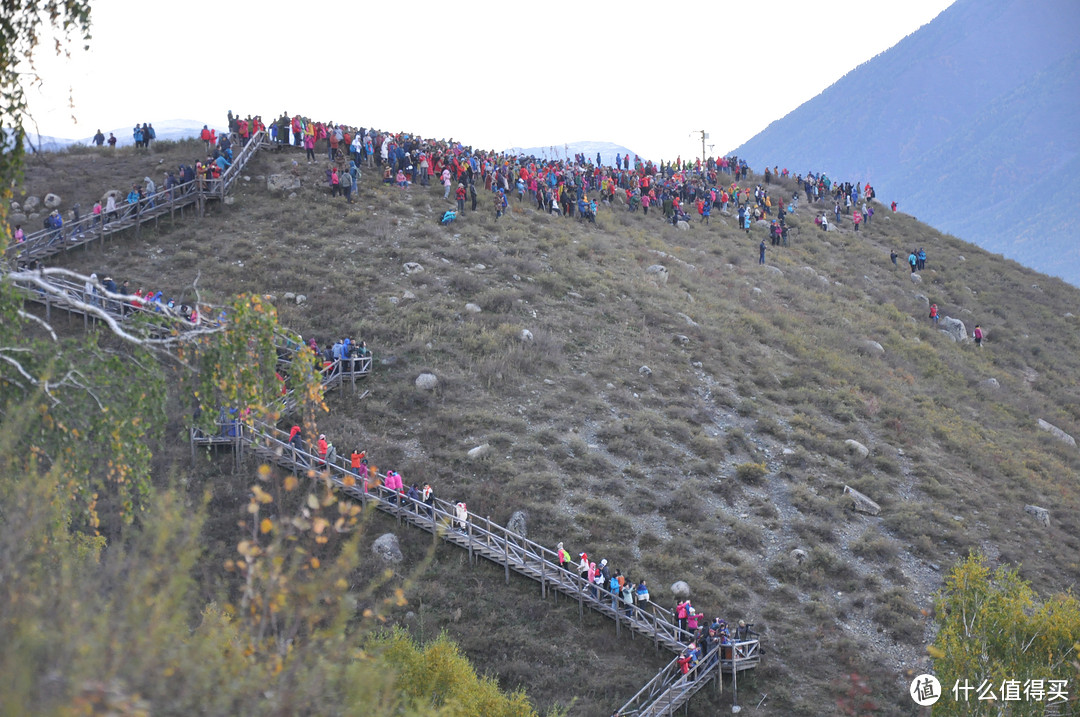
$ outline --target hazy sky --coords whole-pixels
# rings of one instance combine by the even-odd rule
[[[932,19],[954,0],[885,0],[832,4],[785,0],[763,3],[693,0],[676,3],[516,2],[418,0],[379,5],[271,0],[239,3],[217,0],[169,3],[98,0],[92,3],[93,36],[89,52],[74,51],[70,62],[40,55],[37,67],[44,83],[30,91],[31,109],[40,134],[76,138],[138,122],[186,119],[223,124],[227,110],[270,118],[283,112],[458,140],[489,148],[540,146],[587,140],[617,142],[653,160],[700,155],[700,128],[710,133],[708,154],[727,152]]]

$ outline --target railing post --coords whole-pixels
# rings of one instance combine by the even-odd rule
[[[509,555],[508,547],[509,543],[508,538],[504,535],[503,542],[504,561],[505,573],[505,581],[508,586],[510,582]]]
[[[541,554],[540,558],[541,562],[541,593],[542,599],[546,599],[546,566],[547,562],[545,558]]]
[[[470,565],[474,564],[473,538],[472,535],[472,522],[468,520],[467,525],[467,535],[468,541],[469,559]]]

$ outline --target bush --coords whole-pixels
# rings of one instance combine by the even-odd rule
[[[764,462],[760,463],[745,462],[736,466],[736,477],[741,481],[745,483],[756,484],[767,474],[767,467]]]

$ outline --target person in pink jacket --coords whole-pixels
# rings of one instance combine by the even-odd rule
[[[853,217],[854,231],[858,232],[862,221],[862,214],[859,209],[855,209],[853,213]]]

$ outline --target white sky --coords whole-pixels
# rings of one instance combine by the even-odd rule
[[[71,60],[53,59],[44,48],[37,61],[43,84],[30,92],[31,112],[41,134],[71,138],[90,137],[95,131],[180,118],[223,125],[227,110],[262,115],[266,122],[283,112],[435,137],[453,137],[472,145],[498,149],[593,141],[613,141],[654,160],[698,156],[701,144],[691,131],[706,129],[711,156],[730,151],[855,68],[933,19],[955,0],[874,0],[824,5],[803,0],[775,0],[767,3],[691,0],[675,3],[478,0],[412,0],[401,4],[306,3],[293,0],[190,0],[180,3],[94,0],[91,50],[73,50]],[[71,124],[70,89],[78,125]]]

